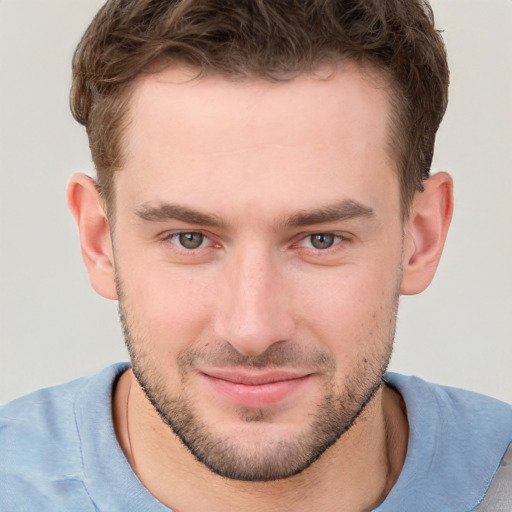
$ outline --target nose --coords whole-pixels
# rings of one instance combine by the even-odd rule
[[[291,303],[285,283],[284,271],[276,256],[269,251],[246,248],[231,257],[224,270],[220,296],[218,313],[215,324],[216,338],[229,343],[241,354],[253,356],[264,353],[273,344],[290,339],[295,329],[295,323],[291,309]]]

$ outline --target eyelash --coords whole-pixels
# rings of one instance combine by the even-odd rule
[[[173,232],[168,234],[164,237],[164,241],[170,242],[171,244],[176,245],[180,249],[190,253],[206,247],[208,247],[214,244],[210,236],[200,231],[179,231],[177,232]],[[179,237],[183,235],[198,235],[203,237],[201,243],[198,247],[190,248],[183,246],[183,244],[179,242]],[[205,242],[209,242],[209,244],[205,246]]]
[[[319,253],[329,253],[333,250],[336,250],[336,247],[343,242],[349,241],[349,237],[338,233],[325,231],[327,232],[323,232],[309,233],[305,235],[301,235],[298,241],[291,245],[296,246],[309,251],[313,251]],[[216,245],[211,236],[201,231],[178,231],[176,232],[168,233],[163,238],[164,242],[169,242],[180,249],[190,254],[199,250],[200,249],[204,249]],[[196,247],[186,247],[180,242],[179,237],[183,235],[198,235],[202,237],[200,245]],[[313,237],[321,237],[319,236],[332,237],[334,240],[330,246],[323,248],[313,247]]]
[[[328,252],[335,249],[340,243],[347,240],[347,238],[339,234],[331,232],[318,232],[309,234],[304,237],[299,241],[299,245],[306,248],[314,251],[318,251],[323,253]],[[331,245],[323,248],[315,247],[313,241],[314,237],[332,237],[333,239]],[[304,245],[308,242],[308,246]]]

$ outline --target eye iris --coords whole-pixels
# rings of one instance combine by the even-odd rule
[[[179,236],[179,241],[182,246],[187,249],[195,249],[201,246],[203,242],[205,236],[200,233],[180,233]]]
[[[333,245],[334,241],[334,235],[330,234],[318,233],[320,234],[311,235],[311,245],[317,249],[325,249],[329,248]]]

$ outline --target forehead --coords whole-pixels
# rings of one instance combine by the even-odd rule
[[[190,201],[207,201],[209,196],[223,189],[246,202],[283,201],[282,191],[287,190],[289,197],[300,196],[305,187],[323,187],[327,202],[343,199],[344,190],[355,189],[373,175],[373,179],[395,180],[392,162],[388,154],[390,104],[385,80],[373,73],[348,63],[335,70],[320,70],[316,75],[303,75],[287,81],[276,82],[254,79],[233,80],[220,76],[195,77],[195,71],[182,67],[175,67],[141,78],[134,89],[130,104],[130,122],[124,137],[124,165],[116,180],[131,185],[138,201],[146,193],[146,200],[164,200],[187,188]],[[336,184],[343,188],[334,190]]]
[[[231,137],[224,137],[224,144],[239,148],[245,142],[243,129],[250,129],[252,135],[275,137],[268,129],[278,124],[286,128],[283,136],[288,134],[291,142],[296,142],[298,134],[310,138],[312,129],[321,128],[318,138],[328,143],[338,135],[339,124],[334,130],[326,115],[330,112],[340,115],[355,127],[370,122],[375,128],[373,135],[382,127],[384,132],[387,127],[378,125],[377,120],[387,125],[387,115],[390,108],[387,83],[379,72],[369,68],[364,69],[350,61],[334,67],[320,68],[314,73],[300,75],[289,80],[273,81],[254,78],[231,78],[220,75],[207,75],[198,77],[197,69],[175,65],[157,73],[146,75],[138,80],[130,101],[131,129],[139,136],[152,125],[168,120],[168,115],[172,113],[177,136],[182,135],[181,142],[189,141],[190,129],[206,138],[203,143],[209,142],[218,147],[216,133],[224,121],[223,129],[232,128]]]

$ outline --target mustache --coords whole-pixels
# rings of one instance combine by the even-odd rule
[[[177,360],[179,371],[183,375],[189,371],[200,367],[229,368],[260,368],[277,369],[275,368],[306,370],[313,372],[334,373],[336,369],[336,362],[332,354],[315,346],[299,343],[295,341],[282,341],[271,344],[263,353],[256,355],[246,355],[241,353],[228,341],[214,341],[188,347],[178,354]],[[133,349],[134,339],[132,335],[130,323],[123,305],[123,296],[120,281],[116,277],[116,283],[119,297],[118,306],[118,312],[126,344],[133,366],[135,366],[139,358]]]
[[[211,346],[210,344],[201,346],[191,347],[179,354],[178,359],[179,367],[184,371],[203,366],[208,366],[218,368],[238,367],[247,368],[298,368],[316,371],[334,371],[336,365],[333,357],[327,352],[311,346],[302,346],[294,342],[283,341],[270,345],[265,352],[257,355],[245,355],[237,351],[235,347],[228,342],[224,342]]]

